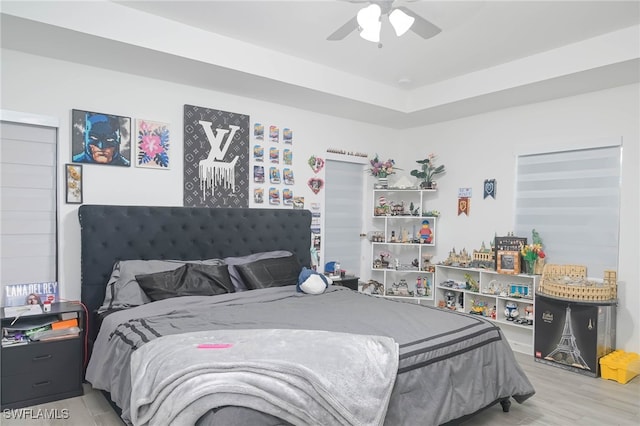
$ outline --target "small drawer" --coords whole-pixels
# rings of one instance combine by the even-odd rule
[[[3,377],[1,386],[2,406],[21,401],[32,400],[52,395],[74,392],[82,393],[82,387],[81,372],[77,365],[79,364],[70,364],[65,368],[55,368],[47,371],[41,374],[28,373],[23,375],[15,375],[7,377]]]
[[[78,366],[82,365],[82,340],[78,337],[63,340],[46,342],[36,342],[16,347],[2,348],[2,354],[1,373],[3,380],[8,377],[17,375],[30,374],[41,376],[44,374],[55,370],[67,372],[72,369],[79,370]]]

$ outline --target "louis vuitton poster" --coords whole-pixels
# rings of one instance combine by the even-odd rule
[[[248,207],[249,189],[249,160],[250,156],[249,135],[249,116],[236,113],[189,105],[184,105],[184,158],[183,201],[184,206],[199,207]]]

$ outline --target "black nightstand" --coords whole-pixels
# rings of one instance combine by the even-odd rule
[[[346,275],[346,276],[338,278],[332,278],[333,284],[343,286],[357,291],[358,289],[358,283],[359,277]]]
[[[1,380],[1,409],[8,409],[18,408],[83,395],[83,367],[84,311],[80,305],[68,302],[53,303],[51,312],[21,317],[16,324],[24,318],[29,319],[49,317],[58,318],[60,314],[73,312],[77,314],[79,327],[83,331],[77,336],[59,340],[37,341],[21,345],[4,347],[0,348]],[[2,327],[9,326],[14,318],[5,316],[2,309],[1,323]]]

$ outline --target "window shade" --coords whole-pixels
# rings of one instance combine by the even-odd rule
[[[56,188],[56,151],[57,132],[55,128],[1,121],[0,160],[1,214],[0,223],[1,249],[0,256],[1,266],[0,279],[3,287],[8,284],[57,281],[56,242],[57,227]]]
[[[548,263],[586,265],[589,277],[602,278],[605,269],[617,270],[618,260],[621,146],[610,146],[597,148],[519,156],[517,162],[517,174],[515,231],[517,236],[527,236],[531,243],[531,229],[536,229],[543,241]]]
[[[339,261],[342,269],[347,270],[349,274],[359,275],[360,271],[362,219],[363,203],[363,188],[365,175],[362,164],[328,160],[326,164],[325,222],[323,243],[324,247],[324,259],[320,268],[324,270],[324,263],[331,261]]]

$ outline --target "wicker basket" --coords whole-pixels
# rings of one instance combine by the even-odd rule
[[[617,299],[617,275],[615,271],[607,270],[602,282],[591,281],[587,279],[586,267],[581,265],[565,265],[545,264],[538,292],[549,296],[580,301],[607,301]]]

